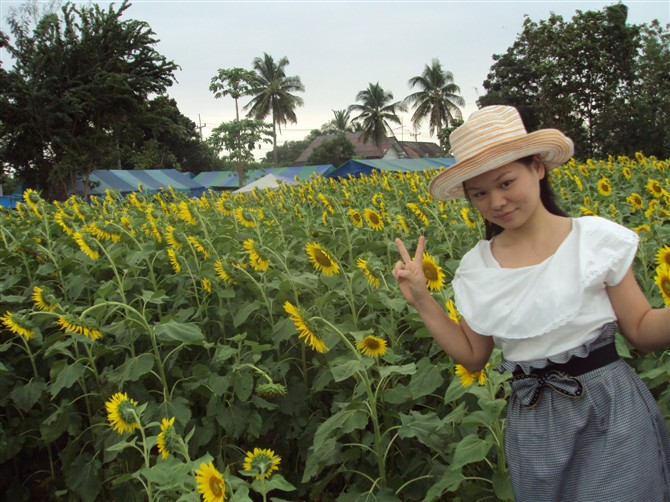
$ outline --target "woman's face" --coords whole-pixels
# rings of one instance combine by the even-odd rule
[[[542,164],[534,162],[531,166],[515,161],[470,179],[464,182],[466,193],[473,204],[485,219],[505,229],[517,228],[526,222],[535,212],[540,205],[540,188],[539,181],[545,176],[545,170]]]

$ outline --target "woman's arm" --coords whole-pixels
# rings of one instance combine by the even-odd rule
[[[473,331],[464,320],[459,324],[450,319],[445,310],[441,307],[428,290],[422,264],[425,239],[422,235],[418,242],[414,258],[412,259],[400,238],[395,240],[403,260],[397,262],[392,273],[402,293],[410,305],[414,306],[429,332],[441,348],[469,371],[474,372],[482,369],[489,360],[493,347],[492,337],[483,336]]]
[[[670,309],[666,308],[658,309],[653,309],[638,284],[630,267],[623,280],[615,286],[608,286],[607,291],[621,330],[625,337],[640,351],[649,352],[665,346],[670,345]]]

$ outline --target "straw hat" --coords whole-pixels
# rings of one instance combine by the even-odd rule
[[[495,105],[482,108],[472,113],[464,124],[453,131],[450,136],[451,152],[457,162],[438,174],[430,181],[429,188],[430,194],[436,199],[444,201],[465,196],[461,185],[464,181],[522,158],[532,155],[539,155],[549,170],[564,163],[573,155],[574,148],[572,140],[556,129],[545,129],[527,133],[516,107]]]

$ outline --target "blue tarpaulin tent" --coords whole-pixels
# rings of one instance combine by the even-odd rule
[[[187,192],[191,195],[197,196],[206,191],[205,187],[192,178],[190,174],[180,172],[175,169],[156,169],[152,170],[97,170],[92,172],[90,176],[91,186],[88,191],[88,195],[103,195],[107,189],[125,194],[136,191],[140,185],[144,191],[151,193],[170,187],[179,192]],[[79,182],[78,191],[83,194],[83,183]]]
[[[335,169],[331,163],[326,165],[308,166],[299,166],[259,169],[246,171],[245,182],[250,183],[270,174],[283,178],[290,179],[307,180],[314,174],[325,176],[330,171]],[[194,177],[195,181],[208,188],[219,189],[235,189],[240,188],[237,173],[229,171],[213,171],[200,173]]]
[[[337,178],[338,177],[357,176],[361,174],[370,174],[372,170],[383,171],[387,171],[406,172],[445,168],[455,164],[454,158],[421,158],[419,159],[353,159],[328,173],[327,177]]]

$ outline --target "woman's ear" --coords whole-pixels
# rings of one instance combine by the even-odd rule
[[[546,176],[547,172],[546,166],[542,159],[538,155],[534,155],[532,166],[538,175],[538,181],[542,179]]]

